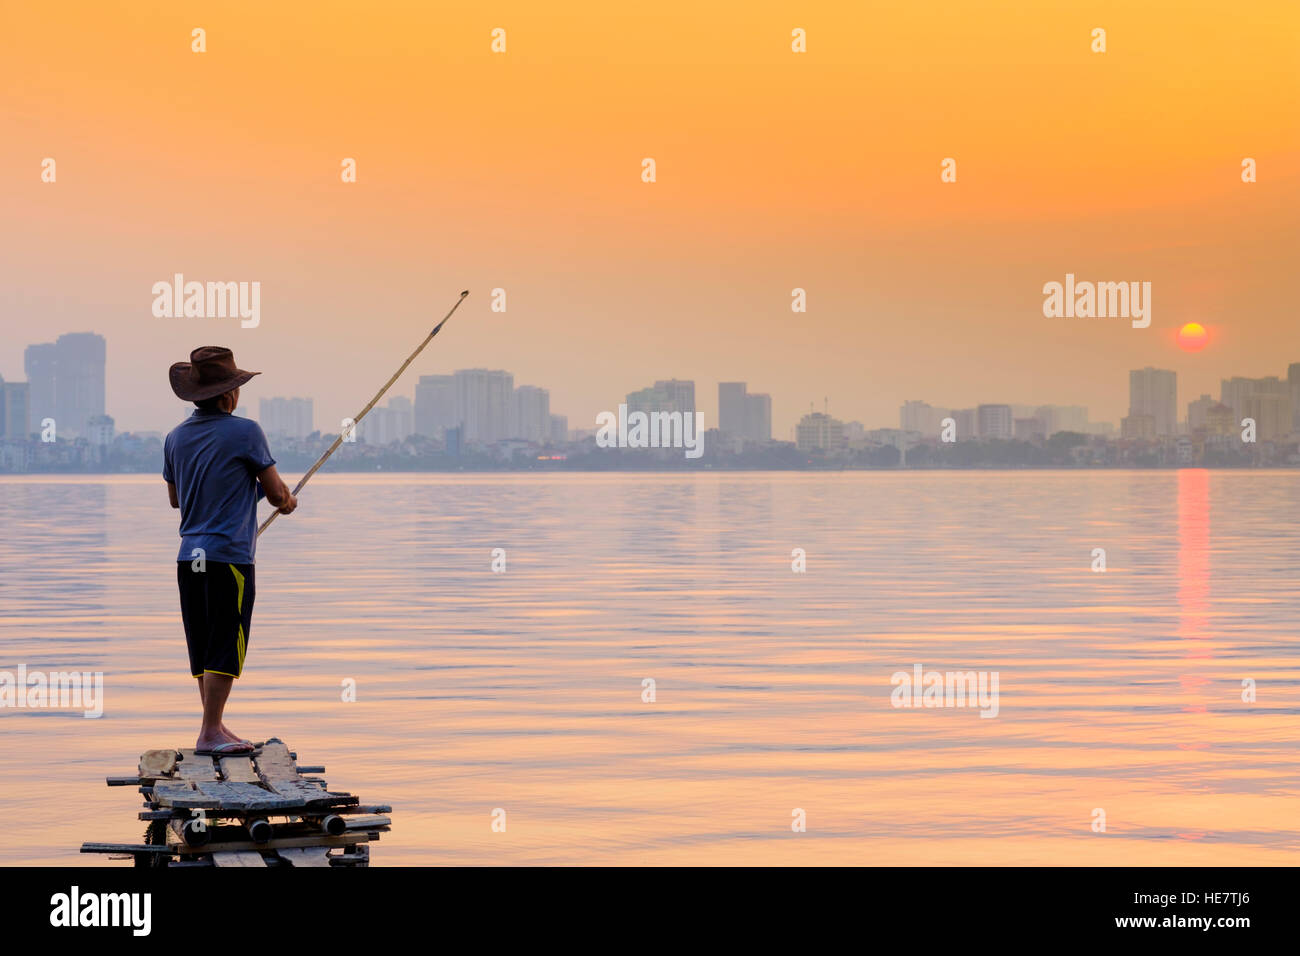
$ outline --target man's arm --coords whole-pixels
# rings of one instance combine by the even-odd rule
[[[169,481],[167,484],[168,493],[170,504],[173,509],[179,509],[180,505],[175,484]]]
[[[265,493],[266,498],[280,513],[291,514],[297,508],[297,500],[279,474],[275,466],[271,465],[257,475],[257,479]]]

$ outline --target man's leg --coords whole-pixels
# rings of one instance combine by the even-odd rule
[[[183,609],[187,610],[187,637],[196,632],[203,640],[191,644],[191,656],[194,675],[198,681],[203,711],[197,749],[207,750],[222,744],[242,745],[231,753],[246,752],[252,749],[250,744],[225,727],[222,718],[233,683],[242,670],[253,595],[253,567],[210,562],[203,571],[188,579],[192,585],[190,601],[186,602],[183,587]]]
[[[211,673],[207,673],[200,679],[203,697],[203,718],[197,745],[198,749],[209,749],[219,744],[232,742],[223,729],[222,720],[225,706],[233,685],[233,677]]]
[[[222,733],[226,740],[233,742],[250,742],[236,736],[225,724],[223,720],[220,726]],[[204,686],[205,675],[199,675],[197,680],[201,702],[206,708],[206,698]]]

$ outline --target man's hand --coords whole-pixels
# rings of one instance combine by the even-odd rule
[[[257,475],[257,479],[261,485],[269,502],[282,514],[291,514],[296,508],[298,503],[296,498],[278,473],[277,469],[272,465]]]

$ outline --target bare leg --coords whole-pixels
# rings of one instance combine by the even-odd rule
[[[221,734],[227,740],[231,742],[241,742],[243,738],[240,738],[230,730],[222,721],[220,725]],[[204,686],[204,677],[207,675],[200,675],[197,679],[201,701],[206,708],[206,700]]]
[[[225,705],[233,685],[233,677],[209,673],[204,675],[203,684],[203,720],[196,745],[196,749],[209,749],[219,744],[233,742],[223,731],[222,720]]]

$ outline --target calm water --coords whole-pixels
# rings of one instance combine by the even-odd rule
[[[279,519],[262,540],[247,672],[236,687],[226,721],[245,737],[282,736],[305,763],[326,764],[330,786],[394,805],[394,828],[373,850],[375,864],[455,863],[1300,864],[1300,649],[1297,642],[1300,473],[1184,472],[1092,473],[317,476],[294,516]],[[193,744],[199,697],[189,676],[175,593],[176,518],[156,477],[0,478],[0,669],[103,670],[105,716],[0,709],[0,864],[118,863],[76,853],[82,840],[136,842],[142,831],[134,789],[104,787],[104,776],[132,772],[143,749]],[[999,715],[987,720],[975,708],[894,709],[890,675],[914,667],[999,673]],[[806,550],[807,573],[791,572],[792,548]],[[507,832],[491,832],[492,809],[507,810]],[[492,548],[506,549],[506,572],[491,572]],[[1093,548],[1106,548],[1106,573],[1091,571]],[[1242,702],[1242,679],[1256,680],[1258,701]],[[791,832],[793,809],[806,811],[807,833]],[[357,681],[357,702],[340,700],[346,678]],[[1106,833],[1091,831],[1094,808],[1105,810]],[[642,702],[642,679],[654,679],[656,701]]]

